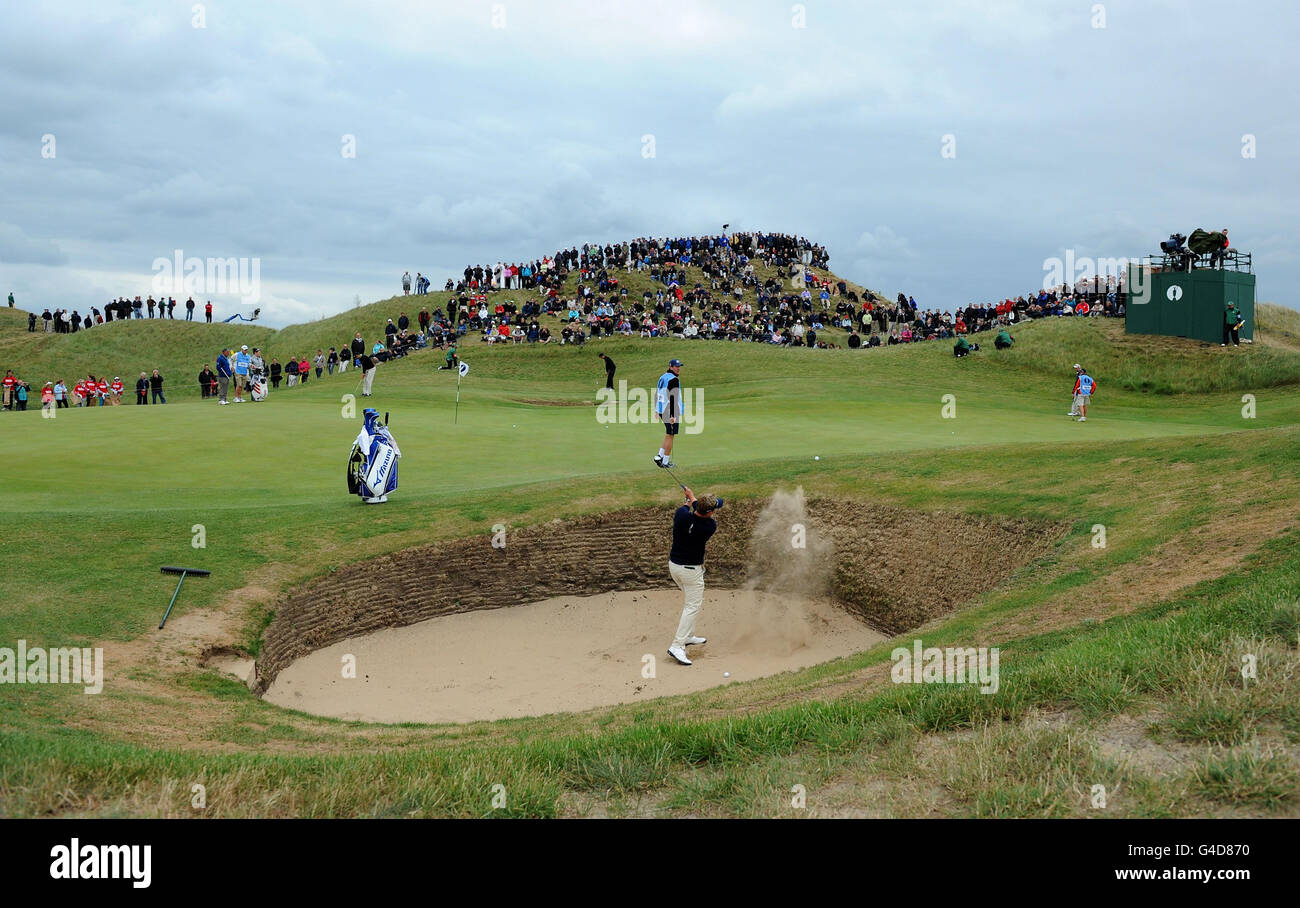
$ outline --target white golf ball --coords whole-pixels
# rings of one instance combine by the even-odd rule
[[[730,678],[730,672],[724,672],[724,677]]]
[[[819,456],[815,456],[815,461],[819,461],[820,459],[820,457]]]

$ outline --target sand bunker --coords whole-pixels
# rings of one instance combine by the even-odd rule
[[[693,691],[798,669],[849,654],[945,613],[1006,579],[1018,567],[1049,551],[1067,527],[906,510],[838,499],[809,502],[800,488],[775,492],[770,499],[729,502],[709,543],[706,601],[698,631],[711,642],[690,652],[697,665],[679,667],[665,654],[681,611],[681,596],[667,576],[672,507],[637,508],[512,529],[501,549],[488,534],[434,543],[338,567],[285,595],[265,633],[250,686],[276,704],[321,715],[376,721],[452,722],[552,714]],[[343,677],[343,656],[356,658],[356,678]],[[642,677],[642,658],[654,656],[656,677]]]
[[[680,694],[803,668],[866,649],[885,637],[830,602],[750,590],[708,589],[697,631],[710,642],[688,648],[695,665],[682,667],[665,654],[682,609],[682,593],[671,591],[612,592],[593,596],[564,596],[517,607],[452,614],[335,643],[295,661],[281,671],[265,694],[270,703],[337,718],[387,722],[460,722],[541,715]],[[356,678],[343,678],[344,657],[355,656]],[[644,656],[654,656],[654,677],[643,678]]]

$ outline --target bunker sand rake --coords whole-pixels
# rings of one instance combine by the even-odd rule
[[[177,587],[157,628],[162,629],[171,612],[185,578],[189,575],[200,576],[210,576],[210,570],[171,566],[161,566],[161,573],[181,575]]]

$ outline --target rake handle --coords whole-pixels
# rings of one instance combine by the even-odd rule
[[[161,630],[170,614],[179,593],[184,580],[187,575],[186,571],[182,570],[178,584],[170,601],[166,611],[157,628]]]

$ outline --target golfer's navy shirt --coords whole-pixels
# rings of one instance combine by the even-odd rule
[[[717,528],[716,521],[710,517],[702,517],[695,514],[689,505],[684,505],[675,512],[673,527],[673,541],[670,553],[670,561],[683,566],[697,566],[703,564],[705,556],[705,545]]]

